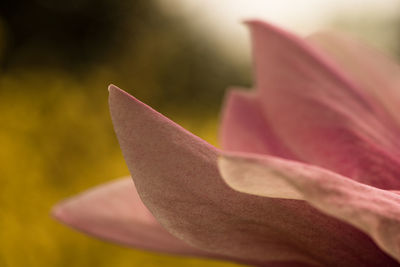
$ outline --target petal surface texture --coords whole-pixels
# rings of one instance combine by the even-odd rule
[[[354,82],[358,84],[380,103],[395,120],[398,124],[400,121],[400,70],[398,64],[389,59],[381,52],[354,38],[342,33],[334,32],[320,32],[310,36],[306,39],[311,42],[325,52],[332,58],[342,71],[346,72]]]
[[[396,189],[400,187],[399,138],[398,129],[393,119],[377,100],[363,90],[347,76],[341,72],[336,64],[321,51],[304,40],[260,21],[249,21],[249,25],[252,33],[257,94],[265,117],[274,133],[287,148],[302,161],[317,165],[334,171],[358,181],[377,187],[387,189]]]
[[[143,204],[138,195],[131,177],[119,179],[92,189],[79,195],[62,202],[53,209],[53,216],[60,221],[72,227],[84,232],[98,237],[102,239],[113,241],[121,244],[137,248],[158,252],[192,256],[209,256],[210,254],[192,247],[173,236],[162,227]]]
[[[226,185],[219,173],[217,165],[218,151],[206,142],[188,132],[168,119],[115,86],[110,86],[110,109],[115,130],[126,161],[140,196],[146,206],[160,223],[174,235],[196,247],[224,256],[262,265],[270,261],[297,261],[306,264],[320,264],[326,266],[382,266],[394,264],[393,260],[379,249],[368,236],[351,226],[319,212],[302,200],[266,198],[237,192]]]
[[[276,192],[280,193],[282,198],[305,200],[319,210],[334,217],[349,223],[371,236],[382,249],[400,262],[400,196],[392,192],[383,190],[359,183],[327,170],[314,166],[267,156],[226,154],[219,159],[219,166],[224,179],[233,189],[246,193],[266,197],[277,197]]]
[[[220,142],[223,150],[243,152],[265,154],[269,154],[290,159],[297,159],[280,140],[278,136],[273,131],[263,113],[262,107],[257,95],[254,91],[248,91],[237,89],[232,89],[227,93],[223,109],[222,121],[220,131]]]

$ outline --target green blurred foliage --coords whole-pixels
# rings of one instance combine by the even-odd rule
[[[218,112],[224,90],[230,84],[247,84],[249,79],[245,66],[236,66],[209,47],[188,28],[182,19],[167,17],[159,11],[152,1],[144,0],[140,1],[84,0],[69,2],[42,0],[5,0],[0,3],[0,163],[0,237],[0,266],[205,266],[232,266],[232,264],[196,259],[181,258],[138,251],[99,241],[63,226],[48,216],[51,206],[58,201],[95,185],[128,173],[113,131],[108,112],[107,97],[107,85],[111,82],[127,90],[167,115],[191,131],[216,145]]]

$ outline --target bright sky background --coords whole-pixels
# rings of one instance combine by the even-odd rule
[[[308,34],[322,28],[330,28],[329,24],[333,18],[340,16],[344,16],[348,18],[355,17],[365,18],[372,14],[377,14],[383,17],[392,17],[398,13],[400,9],[400,0],[159,0],[160,3],[168,13],[188,17],[192,23],[193,27],[202,31],[207,34],[214,34],[217,46],[223,47],[227,52],[248,50],[249,42],[246,28],[239,22],[247,18],[261,18],[300,34]],[[233,49],[232,40],[235,40]]]

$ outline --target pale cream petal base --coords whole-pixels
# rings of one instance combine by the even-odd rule
[[[366,185],[357,182],[327,170],[313,166],[291,161],[266,156],[237,154],[225,154],[219,158],[219,166],[223,179],[234,189],[246,193],[269,198],[276,197],[304,200],[322,212],[355,226],[370,236],[379,247],[394,258],[400,261],[400,195],[388,191],[379,189]]]

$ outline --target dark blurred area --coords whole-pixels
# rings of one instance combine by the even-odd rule
[[[150,100],[155,106],[168,105],[182,105],[193,108],[193,105],[204,105],[213,112],[217,111],[223,93],[227,86],[233,84],[242,84],[248,80],[244,71],[221,56],[212,47],[208,47],[187,25],[182,18],[172,18],[162,14],[153,1],[145,1],[79,0],[75,1],[27,0],[3,0],[0,5],[0,15],[3,28],[3,50],[0,64],[3,72],[16,71],[43,70],[55,68],[81,78],[100,66],[107,66],[115,72],[114,83],[128,90],[134,89],[138,98],[152,95]]]
[[[0,6],[0,13],[5,31],[6,42],[4,50],[4,55],[1,65],[4,70],[22,66],[27,67],[43,68],[55,66],[78,72],[97,63],[106,61],[111,54],[120,51],[122,44],[118,42],[117,37],[125,33],[123,27],[130,12],[136,10],[134,17],[138,19],[145,16],[149,4],[143,5],[143,1],[131,2],[102,0],[96,1],[87,0],[65,1],[35,0],[15,0],[11,1],[1,1]],[[138,25],[133,22],[133,26]]]
[[[64,198],[98,184],[128,173],[112,128],[108,112],[108,84],[114,83],[159,110],[196,134],[215,144],[219,111],[224,91],[230,85],[245,84],[249,76],[246,66],[237,66],[221,55],[195,32],[184,18],[167,16],[158,7],[156,2],[148,0],[87,0],[65,1],[37,0],[1,0],[0,5],[0,235],[0,266],[10,267],[25,266],[204,266],[204,260],[176,258],[137,251],[102,242],[78,233],[59,224],[50,218],[49,211],[54,204]],[[207,266],[225,266],[229,265],[207,261]]]

